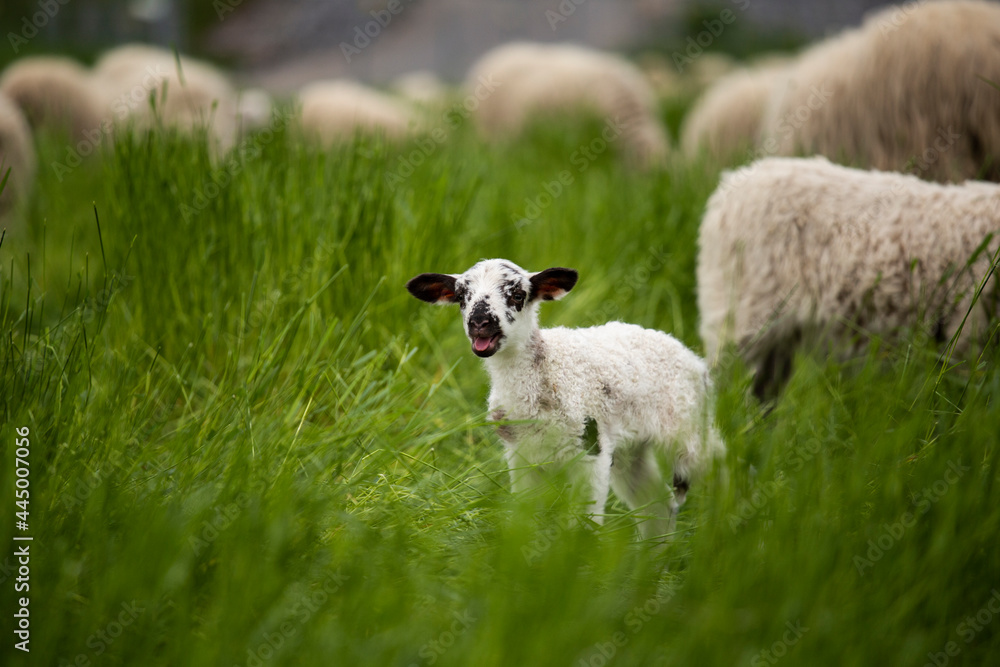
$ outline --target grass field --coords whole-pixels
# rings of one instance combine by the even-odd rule
[[[295,137],[278,117],[273,130],[247,138],[233,160],[215,167],[199,144],[158,132],[69,166],[65,141],[42,137],[38,190],[23,216],[14,218],[0,249],[0,501],[0,594],[4,618],[2,665],[570,665],[985,665],[1000,656],[999,355],[997,341],[947,365],[917,336],[872,344],[867,357],[846,362],[800,354],[790,385],[770,413],[745,397],[750,379],[737,362],[719,368],[717,417],[728,443],[727,471],[693,488],[674,540],[661,553],[635,537],[637,517],[612,500],[602,529],[581,528],[560,496],[511,497],[499,441],[485,422],[487,377],[462,334],[457,311],[421,305],[404,290],[405,280],[422,271],[460,272],[482,257],[506,257],[532,270],[560,264],[581,271],[573,294],[543,309],[543,324],[587,325],[617,318],[668,331],[700,352],[694,282],[697,225],[719,169],[678,161],[643,176],[619,166],[610,151],[588,157],[578,150],[600,134],[600,124],[541,128],[526,140],[496,151],[485,147],[463,126],[451,140],[388,148],[368,140],[326,153]],[[16,528],[17,430],[28,428],[29,529]],[[30,655],[14,649],[19,598],[30,598]],[[17,592],[17,548],[30,544],[30,592]]]

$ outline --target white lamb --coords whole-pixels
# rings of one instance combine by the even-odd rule
[[[990,271],[990,257],[1000,244],[1000,236],[981,248],[985,241],[1000,230],[1000,185],[971,181],[958,185],[941,185],[904,174],[846,168],[820,158],[767,158],[725,175],[709,201],[700,229],[697,275],[701,333],[709,360],[714,360],[727,342],[733,342],[756,372],[755,391],[759,396],[773,395],[788,374],[795,343],[805,334],[834,342],[850,351],[866,342],[857,331],[884,335],[923,323],[943,343],[960,331],[959,351],[971,341],[989,335],[988,323],[998,315],[996,279],[963,323],[977,285]]]
[[[515,492],[528,487],[535,467],[546,462],[572,462],[589,484],[589,511],[600,524],[609,487],[630,507],[654,513],[656,518],[641,525],[645,538],[671,533],[676,512],[684,500],[691,478],[705,471],[724,450],[724,443],[713,425],[710,380],[705,362],[674,338],[664,333],[618,322],[583,329],[538,328],[538,307],[542,301],[562,298],[576,283],[577,271],[556,267],[532,274],[505,260],[493,259],[481,261],[461,275],[424,273],[409,281],[406,288],[417,298],[436,304],[459,304],[474,354],[482,358],[491,377],[490,412],[505,446]],[[664,455],[673,460],[673,496],[669,494],[662,480],[657,457]],[[587,436],[596,430],[596,443],[590,448]]]

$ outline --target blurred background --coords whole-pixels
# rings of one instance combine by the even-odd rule
[[[0,28],[5,39],[0,51],[0,67],[22,55],[40,53],[66,53],[89,63],[104,49],[123,42],[145,41],[228,64],[244,84],[258,85],[277,93],[291,92],[310,80],[346,76],[378,85],[406,72],[421,69],[436,71],[445,81],[458,82],[478,55],[499,44],[516,39],[577,42],[638,57],[648,53],[680,54],[727,9],[738,18],[717,35],[703,37],[704,50],[723,52],[742,59],[761,51],[790,50],[849,25],[857,25],[868,10],[889,3],[873,0],[633,0],[393,0],[394,14],[388,12],[390,0],[5,0],[0,7]]]

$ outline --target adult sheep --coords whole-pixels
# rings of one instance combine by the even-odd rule
[[[102,118],[100,97],[88,70],[73,60],[61,57],[39,56],[19,59],[8,66],[0,77],[0,91],[16,104],[22,111],[33,129],[47,128],[66,132],[73,141],[86,138],[87,134],[100,130]]]
[[[782,81],[784,73],[788,66],[787,62],[779,61],[756,67],[739,69],[723,77],[701,95],[686,115],[681,130],[681,147],[686,156],[691,157],[703,150],[722,159],[731,158],[746,149],[752,149],[759,135],[764,114],[777,82]]]
[[[318,81],[305,87],[299,94],[302,128],[308,134],[318,137],[324,145],[351,139],[359,131],[373,134],[381,133],[391,140],[402,140],[417,127],[418,116],[406,103],[349,80]]]
[[[238,101],[236,91],[226,75],[211,64],[171,52],[162,48],[141,44],[127,44],[108,51],[94,65],[94,75],[103,92],[106,112],[114,121],[130,121],[143,128],[153,125],[157,116],[165,126],[186,131],[208,129],[212,152],[219,156],[235,144]],[[150,104],[151,96],[155,100],[156,110]]]
[[[658,118],[656,96],[639,69],[624,59],[614,55],[567,44],[549,45],[519,42],[501,46],[485,54],[472,68],[467,78],[466,88],[479,99],[474,119],[487,139],[496,140],[519,135],[533,118],[546,115],[563,117],[568,114],[590,113],[599,115],[615,126],[616,137],[620,134],[623,154],[637,167],[647,167],[662,161],[668,152],[667,137]]]
[[[444,107],[448,100],[450,93],[448,85],[435,73],[429,70],[416,70],[400,76],[393,80],[390,85],[390,89],[405,101],[421,107],[433,109]]]
[[[947,2],[924,2],[889,8],[872,15],[861,26],[818,44],[803,54],[767,107],[761,146],[769,155],[820,154],[842,163],[887,170],[908,171],[928,180],[1000,179],[1000,89],[1000,58],[996,57],[1000,36],[1000,5],[976,0],[954,0]]]
[[[36,157],[30,128],[19,107],[5,95],[0,92],[0,183],[10,169],[6,184],[0,195],[0,215],[13,206],[15,202],[27,196],[33,187],[36,167]]]
[[[990,259],[1000,240],[989,236],[1000,230],[1000,185],[971,181],[957,186],[929,183],[909,174],[851,169],[817,158],[768,158],[725,174],[707,206],[700,230],[697,278],[700,330],[708,359],[716,359],[725,343],[733,342],[756,373],[754,390],[760,396],[774,393],[788,374],[794,345],[802,336],[821,336],[849,350],[866,342],[855,331],[890,336],[901,327],[922,326],[942,343],[957,335],[960,348],[981,337],[998,313],[995,278],[963,324],[978,284],[990,271]]]

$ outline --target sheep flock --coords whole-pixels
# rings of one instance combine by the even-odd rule
[[[997,313],[980,307],[984,320],[965,318],[974,288],[991,268],[989,235],[1000,230],[1000,97],[1000,5],[982,0],[931,0],[884,8],[869,14],[862,23],[811,45],[798,54],[766,57],[739,66],[713,53],[701,54],[681,76],[666,59],[647,55],[637,60],[577,45],[512,42],[486,50],[454,87],[427,70],[400,76],[380,90],[346,79],[311,81],[288,101],[295,132],[326,147],[360,134],[378,134],[404,151],[431,141],[443,144],[466,119],[479,139],[502,150],[536,122],[591,117],[618,128],[607,143],[632,173],[652,173],[697,160],[728,168],[707,205],[700,234],[697,273],[700,330],[710,361],[718,361],[727,344],[735,345],[764,383],[786,362],[774,358],[779,347],[784,357],[803,331],[822,330],[827,339],[856,346],[862,334],[887,334],[928,320],[938,337],[968,342],[988,336],[984,322]],[[240,88],[228,73],[209,63],[157,47],[131,43],[103,53],[90,68],[65,57],[33,56],[13,61],[0,75],[0,165],[9,175],[0,199],[0,217],[31,197],[39,167],[34,136],[41,128],[65,136],[65,155],[51,167],[63,170],[114,143],[124,126],[139,132],[158,126],[204,138],[214,160],[223,159],[246,134],[267,124],[279,106],[265,90]],[[695,98],[680,127],[678,151],[672,147],[660,102],[679,90]]]

